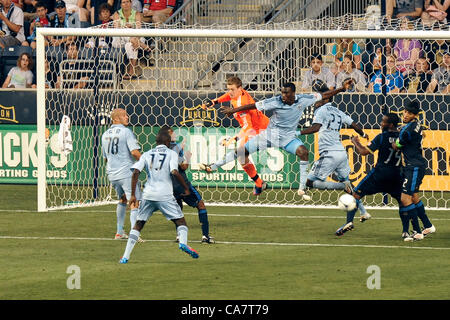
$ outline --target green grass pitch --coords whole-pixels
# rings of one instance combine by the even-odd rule
[[[117,262],[125,250],[126,240],[112,240],[116,227],[115,206],[92,207],[44,213],[36,213],[36,186],[0,185],[1,200],[0,223],[0,252],[3,270],[0,274],[0,300],[57,299],[86,299],[216,300],[242,300],[377,299],[414,299],[437,300],[450,298],[450,217],[447,211],[427,211],[438,231],[421,242],[404,243],[400,237],[401,224],[396,210],[369,211],[374,218],[362,224],[355,218],[355,229],[338,238],[333,233],[345,220],[345,214],[339,210],[327,209],[244,207],[208,207],[211,233],[216,239],[217,244],[205,245],[200,244],[201,232],[196,211],[188,207],[184,208],[189,229],[189,244],[199,252],[200,258],[195,260],[179,250],[175,241],[175,226],[159,213],[155,214],[144,227],[142,235],[146,242],[135,245],[129,264],[121,265]],[[80,289],[69,289],[67,285],[71,273],[67,273],[68,266],[80,267]],[[369,289],[372,275],[371,266],[378,266],[380,289]],[[125,227],[129,230],[129,210]]]

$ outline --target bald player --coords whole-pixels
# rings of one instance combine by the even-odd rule
[[[129,118],[125,109],[118,108],[111,111],[112,126],[102,135],[101,144],[102,154],[106,162],[106,169],[109,181],[116,191],[119,199],[116,210],[117,218],[117,230],[115,235],[115,239],[127,239],[128,235],[124,231],[124,222],[126,214],[127,205],[127,201],[131,196],[131,185],[132,171],[130,170],[133,165],[141,156],[140,147],[134,134],[127,126],[129,122]],[[138,205],[134,206],[130,206],[131,211],[130,216],[131,227],[132,229],[136,221]],[[139,183],[136,187],[136,197],[139,201],[142,197]],[[141,238],[138,242],[142,242]]]

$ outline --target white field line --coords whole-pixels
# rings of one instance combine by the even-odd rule
[[[315,215],[261,215],[239,214],[212,213],[208,212],[208,216],[227,217],[257,218],[275,218],[298,219],[345,219],[345,214],[333,216]],[[68,210],[67,213],[114,213],[113,210],[97,210],[93,211],[83,210],[84,211],[76,210]],[[0,209],[0,212],[35,213],[38,211],[30,210],[10,210]],[[372,215],[372,220],[399,220],[399,216],[391,217],[375,217]],[[450,218],[432,218],[433,221],[450,221]],[[184,212],[185,215],[199,215],[195,212]],[[355,219],[359,219],[359,216],[355,214]],[[46,214],[51,214],[55,212],[49,212]]]
[[[428,247],[400,246],[374,245],[352,244],[337,244],[315,243],[282,243],[252,242],[230,241],[217,241],[216,244],[239,245],[253,245],[280,246],[291,246],[314,247],[343,247],[366,248],[373,248],[396,249],[408,249],[431,250],[450,250],[450,247]],[[70,240],[93,241],[115,241],[126,242],[123,240],[115,240],[111,238],[93,238],[85,237],[87,238],[79,237],[36,237],[14,236],[0,236],[0,239],[32,240]],[[174,240],[166,240],[161,239],[157,240],[145,240],[145,242],[174,242]],[[189,241],[192,242],[201,242],[199,241]]]

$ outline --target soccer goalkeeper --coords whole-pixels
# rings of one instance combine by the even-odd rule
[[[241,129],[237,135],[228,139],[224,139],[221,143],[227,147],[233,143],[237,143],[236,150],[246,144],[248,140],[265,130],[269,123],[269,118],[262,112],[256,109],[234,113],[234,118],[239,122]],[[205,103],[204,107],[207,108],[213,107],[215,104],[230,101],[234,109],[242,106],[255,103],[254,99],[250,95],[247,91],[242,88],[242,80],[238,77],[231,77],[227,79],[227,87],[228,91],[217,99],[210,100]],[[267,188],[267,184],[258,176],[256,169],[253,163],[249,162],[247,164],[241,163],[244,170],[255,183],[255,187],[253,191],[253,195],[259,195],[263,190]],[[223,159],[209,165],[201,164],[200,169],[211,172],[228,163],[237,159],[236,153],[234,150],[227,153]]]

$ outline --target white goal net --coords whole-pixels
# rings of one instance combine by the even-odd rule
[[[281,84],[293,81],[298,93],[311,91],[311,81],[318,77],[330,87],[340,87],[344,79],[353,78],[356,84],[351,91],[334,96],[333,103],[362,126],[372,140],[379,132],[382,115],[387,112],[400,112],[407,100],[418,99],[422,107],[420,119],[426,128],[423,146],[428,165],[421,189],[425,206],[432,208],[449,208],[449,173],[450,135],[448,129],[450,121],[448,106],[450,102],[450,33],[446,25],[426,26],[418,24],[399,23],[398,27],[385,28],[365,15],[264,25],[192,26],[174,25],[156,27],[144,24],[138,29],[115,29],[111,23],[110,28],[64,29],[39,28],[37,54],[38,106],[38,209],[42,211],[57,208],[100,204],[116,201],[117,197],[107,178],[100,147],[100,136],[111,124],[110,111],[118,107],[125,108],[130,117],[130,125],[144,152],[155,146],[155,135],[161,126],[168,125],[175,130],[178,140],[192,155],[188,176],[208,204],[224,204],[310,206],[335,206],[337,197],[343,191],[311,190],[312,200],[307,202],[297,195],[299,183],[299,159],[280,149],[272,148],[253,154],[251,158],[261,178],[270,185],[258,198],[251,194],[254,184],[236,161],[226,164],[213,173],[200,171],[199,164],[216,162],[236,146],[232,144],[224,148],[220,143],[223,138],[233,136],[241,129],[236,120],[223,114],[218,110],[204,110],[199,107],[203,101],[219,97],[226,92],[226,79],[232,75],[242,79],[243,87],[256,101],[280,94]],[[352,171],[350,177],[354,185],[358,184],[376,163],[376,156],[363,157],[356,153],[350,139],[354,132],[349,128],[341,130],[342,142],[347,151]],[[367,207],[398,206],[389,196],[379,194],[363,198]],[[299,136],[308,149],[310,165],[318,156],[317,135]],[[44,46],[43,39],[48,36],[66,38],[64,45],[58,47]],[[307,108],[298,126],[298,131],[311,125],[313,111]]]

